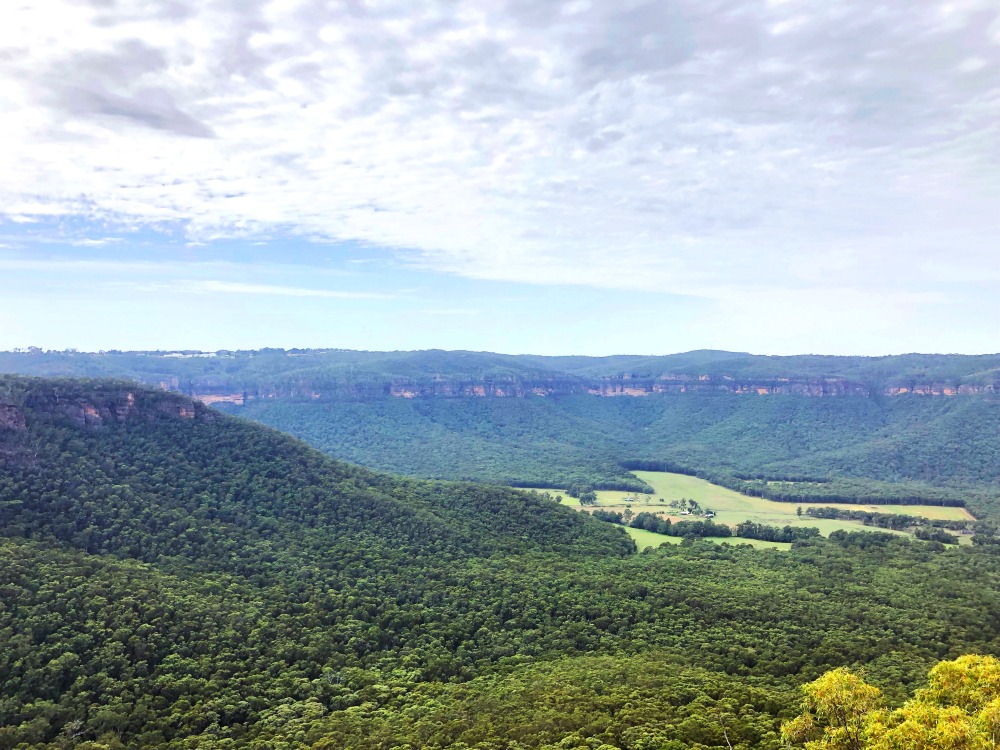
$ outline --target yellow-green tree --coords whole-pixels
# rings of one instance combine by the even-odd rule
[[[794,720],[783,725],[782,729],[783,735],[789,744],[803,744],[811,750],[862,750],[865,746],[865,729],[870,716],[881,704],[881,695],[879,690],[845,668],[839,668],[828,672],[802,688],[804,696],[803,704],[804,712]]]
[[[879,690],[845,668],[835,669],[803,687],[803,714],[782,726],[782,734],[788,746],[803,746],[808,750],[990,750],[1000,747],[1000,661],[991,656],[967,655],[952,661],[941,662],[930,671],[927,687],[921,689],[899,709],[889,710],[882,706]]]

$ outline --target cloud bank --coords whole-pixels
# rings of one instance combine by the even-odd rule
[[[995,0],[908,3],[693,0],[626,2],[507,0],[459,4],[421,0],[401,2],[50,0],[0,11],[0,212],[10,217],[71,217],[136,226],[181,222],[193,241],[292,234],[324,241],[356,240],[383,247],[419,267],[477,278],[650,290],[722,300],[737,308],[761,299],[821,300],[826,311],[840,299],[878,311],[944,303],[968,284],[997,284],[996,239],[1000,232],[1000,21]]]

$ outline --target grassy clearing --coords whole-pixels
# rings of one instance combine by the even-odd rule
[[[664,472],[635,471],[635,475],[653,487],[655,493],[648,495],[615,491],[597,491],[598,507],[618,512],[630,507],[635,514],[645,511],[666,514],[675,520],[684,520],[669,506],[670,500],[693,499],[704,509],[709,509],[717,513],[713,521],[733,526],[747,519],[771,526],[816,527],[824,537],[837,530],[889,531],[867,526],[857,521],[834,519],[818,519],[806,515],[798,516],[797,507],[836,507],[886,513],[897,513],[946,520],[975,520],[965,508],[918,505],[873,505],[826,503],[783,503],[744,495],[696,477]],[[664,542],[676,543],[679,538],[655,534],[644,530],[628,529],[640,548]],[[563,494],[563,504],[580,509],[579,501],[562,493],[551,490],[537,490],[555,495]],[[772,543],[757,542],[755,546],[781,547]],[[963,544],[971,543],[969,536],[959,536]],[[757,541],[731,539],[733,543]],[[632,498],[634,502],[626,503],[625,498]]]
[[[683,539],[683,537],[664,535],[642,529],[626,527],[627,532],[636,541],[637,547],[641,550],[648,546],[655,547],[665,544],[679,544]],[[749,544],[756,548],[786,550],[791,548],[791,543],[770,542],[736,537],[706,537],[705,539],[718,543],[741,544]]]
[[[641,550],[648,546],[656,547],[662,544],[679,544],[684,538],[677,536],[663,535],[643,529],[639,529],[625,526],[625,529],[636,542],[638,549]],[[606,508],[610,510],[622,511],[627,507],[632,507],[636,514],[642,510],[659,511],[660,507],[637,508],[641,503],[634,503],[630,506],[624,505],[621,500],[626,494],[619,491],[599,491],[598,496],[598,507]],[[739,537],[704,537],[705,539],[719,543],[748,544],[759,549],[771,549],[786,550],[791,548],[791,543],[769,542]],[[541,488],[518,488],[527,491],[535,491],[541,493],[548,493],[554,497],[561,495],[563,504],[578,510],[584,510],[578,500],[556,490]],[[677,520],[680,516],[671,516]],[[645,499],[649,496],[639,496]],[[592,506],[586,510],[592,510]]]
[[[746,496],[695,477],[663,472],[634,472],[637,476],[654,488],[653,503],[661,496],[668,502],[673,499],[692,498],[702,505],[718,512],[721,516],[722,512],[753,513],[762,517],[752,519],[764,523],[772,523],[764,518],[797,520],[796,507],[837,507],[887,513],[898,513],[921,516],[933,519],[956,520],[975,520],[964,508],[923,505],[874,505],[823,503],[784,503]],[[615,496],[618,502],[628,493],[615,492],[598,494]],[[816,525],[813,520],[806,525]],[[745,516],[737,520],[745,520]]]

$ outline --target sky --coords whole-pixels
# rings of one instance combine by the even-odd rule
[[[1000,5],[995,1],[621,0],[327,1],[301,0],[11,0],[0,9],[0,348],[203,349],[273,347],[436,348],[560,354],[667,353],[708,347],[762,353],[886,354],[909,352],[1000,352]]]

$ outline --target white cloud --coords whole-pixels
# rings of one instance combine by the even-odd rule
[[[121,242],[122,238],[103,237],[105,238],[86,238],[77,240],[73,240],[70,244],[83,247],[102,247],[111,244]]]
[[[965,73],[971,73],[985,68],[988,64],[986,60],[980,57],[970,57],[961,61],[958,66],[958,70]]]
[[[315,297],[360,300],[361,299],[389,299],[395,296],[383,293],[335,290],[262,284],[244,283],[212,280],[192,281],[172,287],[173,291],[187,291],[216,294],[217,293],[299,297]]]
[[[1000,101],[1000,53],[996,4],[985,0],[934,4],[849,2],[813,4],[720,0],[661,3],[491,1],[460,5],[429,0],[333,5],[309,0],[237,3],[222,1],[49,2],[0,10],[0,139],[0,210],[15,221],[41,216],[76,216],[135,225],[187,222],[191,243],[291,232],[320,239],[353,239],[388,248],[420,267],[477,278],[644,289],[725,300],[735,285],[762,294],[798,293],[798,304],[815,309],[838,290],[851,289],[861,304],[880,289],[891,302],[938,282],[933,266],[942,259],[966,269],[995,259],[995,239],[1000,233],[1000,152],[996,127]]]

